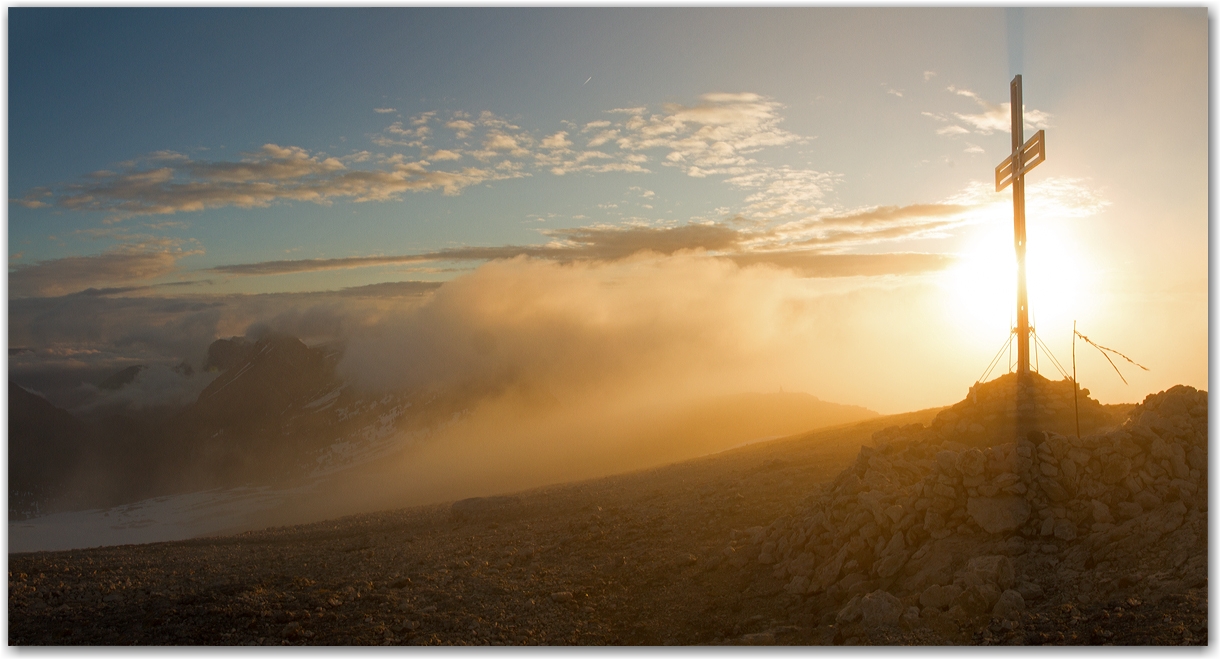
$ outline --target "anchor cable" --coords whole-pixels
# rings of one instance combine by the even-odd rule
[[[999,362],[1000,358],[1004,355],[1005,350],[1010,346],[1014,335],[1011,331],[1009,337],[1007,340],[1001,347],[993,359],[989,364],[981,378],[975,382],[983,382]]]
[[[1047,352],[1049,359],[1059,372],[1065,378],[1069,377],[1065,370],[1055,357],[1046,344],[1035,334],[1036,345],[1040,345],[1043,351]]]

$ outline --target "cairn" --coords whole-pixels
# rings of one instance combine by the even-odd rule
[[[1158,583],[1180,574],[1179,587],[1206,585],[1207,393],[1182,385],[1148,397],[1119,425],[1086,390],[1078,391],[1081,437],[1076,437],[1072,381],[1053,382],[1034,374],[1020,384],[1015,374],[973,387],[965,400],[937,414],[930,427],[916,424],[875,432],[874,445],[862,447],[854,465],[804,500],[801,512],[745,531],[735,531],[725,553],[729,563],[743,569],[753,561],[768,566],[811,611],[824,613],[823,622],[837,629],[835,640],[865,635],[875,642],[923,629],[960,629],[999,618],[1008,630],[1017,627],[1028,602],[1070,592],[1074,598],[1111,597],[1120,587],[1154,596]],[[1162,559],[1161,571],[1139,568],[1154,558]],[[1019,410],[1020,401],[1034,400],[1035,409]],[[1021,426],[1031,419],[1041,427],[1027,430]]]

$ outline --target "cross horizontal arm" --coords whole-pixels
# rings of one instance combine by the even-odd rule
[[[1001,191],[1010,185],[1016,177],[1022,176],[1045,160],[1044,130],[1040,130],[1022,146],[1019,153],[1015,153],[1006,158],[995,170],[996,180],[996,192]],[[1019,156],[1020,167],[1018,171],[1014,171],[1014,156]]]

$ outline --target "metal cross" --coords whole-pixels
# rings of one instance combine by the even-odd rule
[[[1024,375],[1030,373],[1029,358],[1029,334],[1028,307],[1025,268],[1026,242],[1024,191],[1024,175],[1045,160],[1044,130],[1040,130],[1028,141],[1023,141],[1023,108],[1021,75],[1016,75],[1010,85],[1012,132],[1012,154],[996,167],[996,192],[1000,191],[1011,184],[1013,188],[1014,232],[1018,276],[1017,297],[1018,373]]]

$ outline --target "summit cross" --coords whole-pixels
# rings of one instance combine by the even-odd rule
[[[1023,117],[1022,80],[1020,75],[1016,75],[1010,83],[1012,152],[995,170],[997,193],[1012,184],[1013,189],[1014,235],[1018,277],[1017,294],[1018,374],[1027,376],[1030,371],[1029,359],[1030,335],[1025,265],[1026,243],[1024,188],[1024,175],[1045,160],[1044,130],[1040,130],[1028,141],[1023,141]]]

